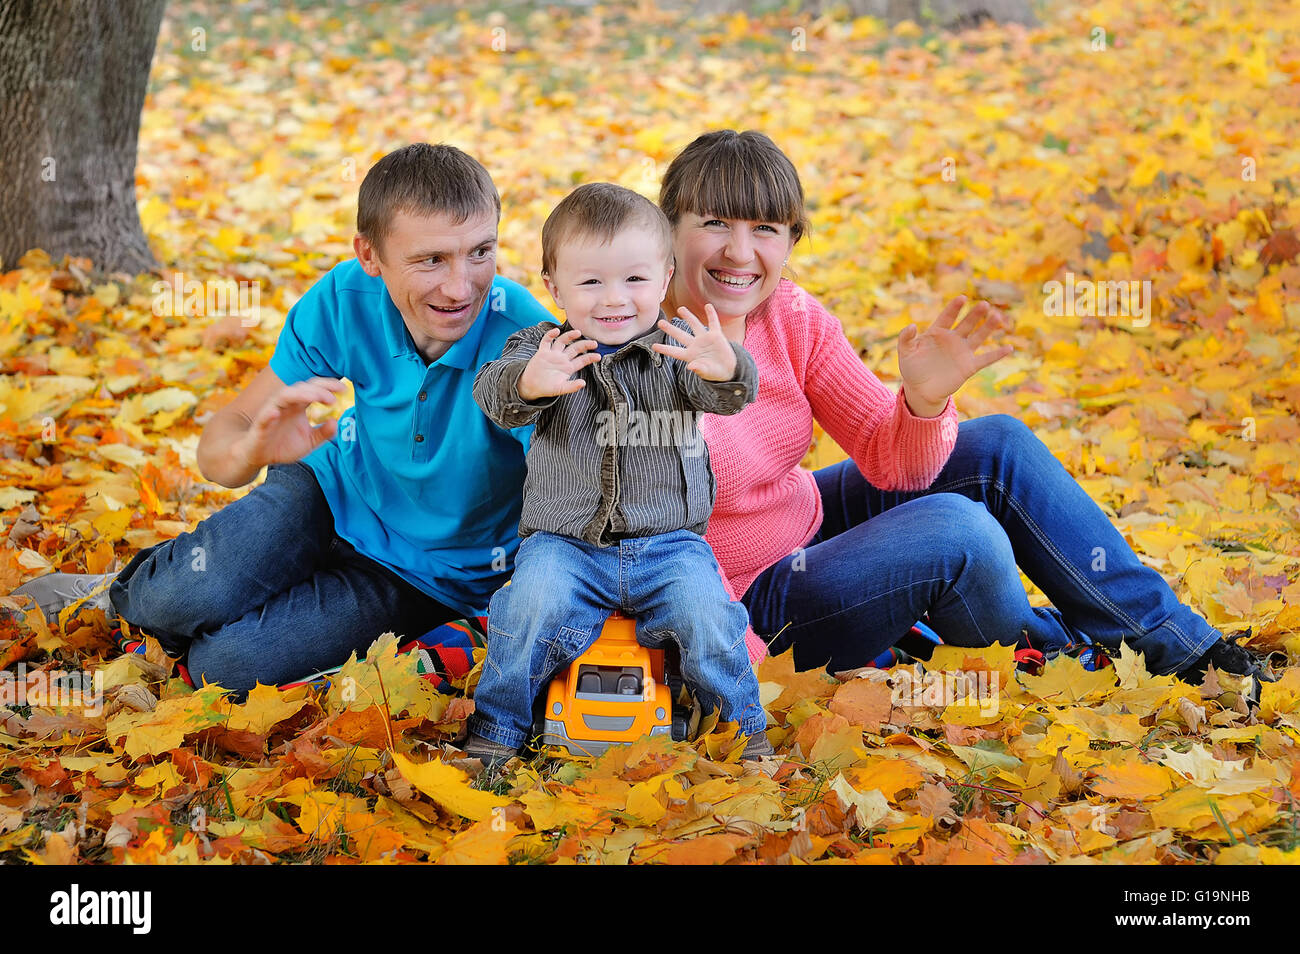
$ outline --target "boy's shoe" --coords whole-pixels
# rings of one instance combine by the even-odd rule
[[[1192,664],[1177,673],[1179,677],[1190,684],[1197,685],[1202,682],[1211,664],[1218,670],[1237,675],[1248,675],[1259,681],[1274,682],[1277,678],[1269,669],[1258,653],[1238,643],[1252,634],[1252,628],[1229,636],[1217,642],[1204,654]]]
[[[760,731],[748,737],[746,745],[741,757],[742,761],[754,760],[775,756],[775,751],[765,732]]]
[[[85,607],[103,610],[110,620],[116,619],[117,615],[109,599],[109,586],[118,573],[94,574],[79,574],[56,572],[39,577],[13,590],[10,596],[27,596],[34,600],[46,617],[48,623],[54,623],[63,609],[82,600]],[[97,594],[89,595],[98,588]]]
[[[491,770],[500,766],[519,753],[519,749],[483,737],[472,731],[466,740],[463,750],[468,757],[480,759],[486,769]]]

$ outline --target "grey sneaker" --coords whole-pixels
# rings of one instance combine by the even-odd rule
[[[775,751],[765,732],[759,732],[748,737],[746,746],[742,753],[741,760],[744,761],[775,756]]]
[[[56,572],[39,577],[13,590],[10,596],[29,596],[45,615],[48,623],[55,622],[60,612],[68,606],[83,601],[82,606],[103,610],[111,620],[118,616],[109,599],[109,586],[118,573],[100,574],[77,574]]]
[[[474,732],[470,732],[463,749],[468,757],[480,759],[485,767],[491,769],[502,765],[520,752],[517,748],[505,745],[483,737]]]

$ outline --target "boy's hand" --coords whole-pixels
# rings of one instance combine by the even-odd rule
[[[1014,346],[1005,345],[977,353],[976,349],[995,331],[1001,333],[1007,329],[1007,323],[1000,311],[983,301],[976,302],[955,329],[953,325],[967,300],[963,295],[948,303],[934,322],[922,333],[914,324],[904,328],[898,339],[898,360],[905,393],[909,402],[916,401],[921,408],[914,407],[912,412],[931,417],[941,412],[949,397],[974,373],[1011,353]]]
[[[597,346],[597,341],[581,338],[581,332],[575,329],[560,335],[559,327],[546,332],[539,345],[539,350],[528,362],[518,382],[519,396],[525,401],[531,402],[574,392],[586,386],[584,381],[571,378],[579,370],[600,360],[600,354],[588,353]]]
[[[703,379],[711,381],[729,381],[734,377],[736,370],[736,356],[730,341],[725,337],[715,309],[710,303],[705,305],[707,328],[687,307],[678,308],[678,314],[689,326],[693,334],[688,334],[675,327],[665,320],[659,320],[658,327],[671,337],[682,343],[683,347],[676,347],[658,343],[651,346],[657,353],[685,361],[688,369]]]

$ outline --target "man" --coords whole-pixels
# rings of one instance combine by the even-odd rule
[[[482,414],[471,395],[476,369],[498,356],[509,334],[552,318],[525,288],[494,273],[501,200],[484,166],[454,147],[419,143],[388,154],[370,170],[360,188],[354,259],[333,268],[290,311],[268,367],[207,424],[196,454],[202,475],[227,487],[244,486],[268,466],[264,483],[186,533],[137,554],[116,577],[51,573],[14,591],[32,596],[48,616],[104,586],[89,602],[153,635],[169,653],[185,657],[191,677],[243,692],[258,683],[275,684],[338,664],[388,630],[414,637],[447,620],[483,612],[493,591],[507,580],[516,548],[529,428],[500,429]],[[311,426],[305,413],[312,403],[333,403],[343,377],[352,381],[356,404],[337,421]]]

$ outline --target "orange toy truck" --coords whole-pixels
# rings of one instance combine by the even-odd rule
[[[572,754],[599,755],[612,745],[626,744],[647,735],[667,734],[676,740],[686,739],[689,712],[674,702],[681,694],[681,679],[677,674],[675,652],[642,647],[636,640],[636,620],[616,611],[607,620],[597,641],[581,656],[554,677],[549,686],[541,718],[542,744],[565,747]]]

